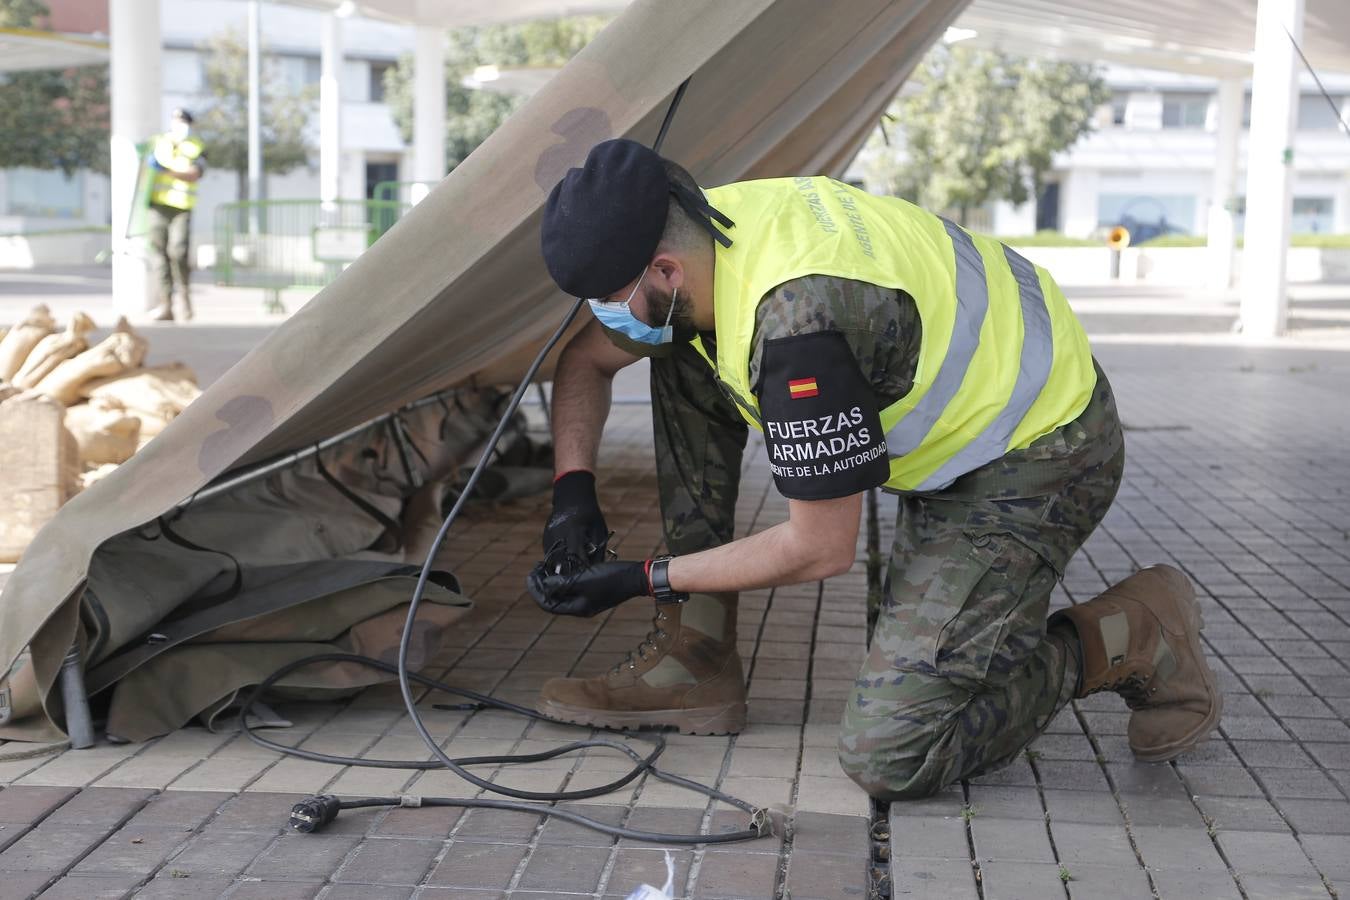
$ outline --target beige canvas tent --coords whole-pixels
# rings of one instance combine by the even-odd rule
[[[158,636],[147,609],[178,624],[252,585],[254,602],[277,597],[277,615],[295,601],[296,566],[305,566],[308,579],[337,566],[375,566],[357,578],[338,579],[335,589],[354,583],[400,586],[392,558],[356,552],[378,529],[340,542],[237,541],[268,530],[263,519],[275,498],[231,496],[192,509],[170,529],[185,541],[166,539],[163,515],[222,474],[300,448],[451,385],[511,381],[568,307],[545,273],[538,249],[538,221],[548,189],[597,142],[622,135],[650,143],[677,85],[693,76],[662,152],[686,165],[704,185],[787,174],[838,174],[870,131],[891,95],[962,7],[964,0],[735,0],[638,0],[342,276],[234,367],[129,463],[70,502],[32,544],[0,597],[0,699],[1,739],[59,740],[63,721],[54,683],[63,658],[77,636],[91,668]],[[386,498],[392,511],[404,500],[380,493],[384,446],[338,460],[335,475],[378,507]],[[201,644],[191,665],[228,669],[246,654]],[[183,676],[179,665],[143,666],[121,677],[172,679]],[[143,726],[139,737],[176,726],[185,709]],[[448,612],[429,624],[427,644],[454,619]],[[292,524],[317,521],[294,504],[286,511]],[[312,481],[324,474],[298,465],[288,478]],[[168,574],[151,582],[137,575],[158,565]],[[85,593],[100,578],[97,604]],[[246,528],[229,519],[246,509]],[[248,629],[225,621],[236,638]]]

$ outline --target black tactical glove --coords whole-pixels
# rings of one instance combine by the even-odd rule
[[[562,615],[591,616],[612,608],[633,597],[651,596],[651,587],[646,569],[648,561],[602,561],[570,574],[555,574],[545,570],[546,563],[539,563],[527,578],[527,588],[540,607],[548,612]]]
[[[569,574],[584,568],[590,564],[604,560],[609,534],[595,491],[595,476],[590,471],[574,470],[564,474],[554,482],[552,513],[544,529],[542,543],[545,556],[544,563],[549,574]]]

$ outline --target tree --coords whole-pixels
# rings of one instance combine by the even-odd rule
[[[247,199],[248,125],[248,57],[246,40],[238,30],[228,30],[207,41],[208,54],[204,68],[205,88],[212,100],[209,106],[197,115],[195,127],[205,146],[208,164],[237,173],[237,199]],[[264,54],[260,100],[261,150],[264,172],[284,174],[308,163],[311,149],[305,134],[309,114],[314,105],[316,92],[312,85],[293,92],[282,89],[284,80],[277,71],[277,62],[274,56]]]
[[[68,176],[83,168],[106,173],[109,167],[109,127],[108,68],[103,65],[54,70],[24,71],[0,75],[0,168],[19,167],[61,170]],[[38,28],[49,12],[42,0],[0,0],[0,28]]]
[[[524,97],[468,88],[461,82],[479,66],[561,66],[585,46],[609,21],[608,17],[588,16],[516,24],[465,28],[449,31],[446,52],[446,152],[448,169],[458,165],[524,102]],[[385,95],[404,140],[411,143],[413,128],[413,58],[406,54],[385,74]]]
[[[940,210],[955,209],[963,225],[971,209],[1000,198],[1019,204],[1037,196],[1052,165],[1054,155],[1072,146],[1079,138],[1090,131],[1095,110],[1109,99],[1109,92],[1093,65],[1025,60],[997,52],[939,45],[924,60],[909,85],[891,104],[886,117],[896,128],[883,127],[870,139],[865,167],[869,180],[887,192],[911,197],[924,206]]]

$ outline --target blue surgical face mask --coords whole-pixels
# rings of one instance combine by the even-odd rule
[[[630,305],[645,278],[646,269],[628,298],[622,301],[607,301],[592,299],[588,301],[593,314],[603,327],[623,335],[636,342],[655,347],[672,343],[674,338],[671,320],[675,306],[675,294],[672,294],[671,305],[664,325],[660,327],[650,325],[640,320],[632,313]]]

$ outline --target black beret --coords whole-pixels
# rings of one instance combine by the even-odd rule
[[[614,293],[638,277],[656,252],[666,221],[671,189],[661,157],[651,149],[630,139],[613,139],[593,146],[581,168],[571,168],[549,194],[541,229],[541,247],[549,273],[563,291],[575,297],[602,298]]]

